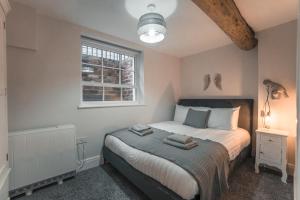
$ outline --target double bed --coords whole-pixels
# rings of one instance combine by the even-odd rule
[[[152,199],[158,199],[162,200],[167,199],[181,200],[186,199],[190,200],[195,199],[200,199],[200,191],[199,184],[193,175],[181,166],[178,165],[170,159],[166,159],[140,149],[113,135],[107,135],[103,149],[103,155],[105,160],[109,162],[147,195]],[[175,121],[171,121],[149,124],[152,128],[170,133],[192,136],[194,138],[198,138],[202,140],[208,140],[222,145],[227,150],[229,161],[229,175],[246,157],[250,155],[251,149],[251,141],[253,109],[253,100],[249,99],[183,99],[178,101],[178,105],[195,107],[228,108],[240,107],[240,112],[238,122],[239,129],[231,130],[222,130],[209,128],[205,129],[194,128]]]

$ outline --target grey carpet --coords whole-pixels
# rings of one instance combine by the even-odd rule
[[[137,189],[113,168],[109,165],[104,166],[85,171],[81,173],[75,178],[68,180],[62,185],[54,185],[35,191],[32,196],[16,198],[16,200],[150,200]],[[230,185],[230,191],[222,196],[222,200],[293,200],[293,184],[291,178],[288,180],[288,184],[283,184],[280,179],[280,176],[272,173],[268,170],[264,170],[259,174],[255,174],[252,160],[249,159],[239,168],[233,174],[229,181]]]

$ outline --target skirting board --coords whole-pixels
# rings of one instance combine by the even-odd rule
[[[98,155],[96,156],[90,157],[85,159],[85,163],[83,167],[80,169],[77,168],[77,172],[85,171],[86,170],[97,167],[100,165],[100,155]]]
[[[9,186],[8,185],[10,169],[8,166],[8,163],[5,164],[5,165],[0,168],[0,199],[5,199],[9,200],[8,193],[9,188],[8,188]]]

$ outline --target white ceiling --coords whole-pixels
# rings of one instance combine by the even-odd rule
[[[56,18],[64,20],[90,28],[144,45],[146,45],[138,40],[136,32],[136,27],[138,20],[129,13],[126,8],[126,0],[35,0],[13,0],[21,3],[26,4],[37,9],[39,13],[47,15]],[[190,0],[177,0],[177,7],[174,13],[167,18],[168,34],[165,40],[158,44],[149,46],[158,51],[178,57],[183,57],[207,50],[223,46],[232,42],[218,26],[209,18]],[[235,0],[242,14],[255,31],[258,31],[296,19],[297,16],[298,0]],[[127,0],[147,3],[151,1],[155,1],[158,8],[160,0]]]
[[[298,6],[298,0],[234,0],[241,13],[248,23],[255,31],[259,31],[281,24],[291,21],[297,18]]]

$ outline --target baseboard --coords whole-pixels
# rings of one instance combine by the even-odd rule
[[[8,182],[9,177],[10,169],[8,165],[8,163],[7,163],[1,167],[0,168],[0,199],[5,199],[9,200],[8,193],[9,187]]]
[[[100,165],[100,155],[98,155],[96,156],[90,157],[85,159],[85,163],[83,167],[81,169],[77,169],[77,172],[85,171],[86,170],[97,167]]]
[[[294,176],[295,169],[295,165],[291,163],[288,163],[287,166],[287,171],[288,175],[293,176]]]

